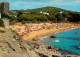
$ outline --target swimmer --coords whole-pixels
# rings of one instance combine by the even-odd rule
[[[78,34],[76,31],[75,34]]]

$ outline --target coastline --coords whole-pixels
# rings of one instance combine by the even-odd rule
[[[29,36],[24,36],[23,39],[26,40],[31,40],[31,42],[34,38],[34,40],[38,40],[41,39],[42,35],[44,39],[45,38],[48,37],[45,35],[51,36],[51,33],[53,36],[54,33],[58,33],[64,31],[71,30],[72,29],[79,28],[80,26],[73,26],[73,27],[61,28],[57,29],[45,30],[38,31],[32,32],[29,34]],[[33,36],[30,37],[31,34]],[[44,31],[45,31],[45,32],[44,33]],[[36,34],[35,35],[35,33],[36,33]]]
[[[49,35],[50,36],[55,34],[53,33],[57,33],[66,31],[78,28],[80,27],[80,25],[71,25],[73,26],[62,27],[58,28],[46,29],[34,31],[32,31],[27,35],[29,36],[25,35],[21,37],[25,40],[30,40],[37,43],[39,42],[40,44],[40,42],[48,40],[48,37],[50,39]],[[68,52],[69,53],[70,52],[72,54],[76,54],[68,50],[64,50],[64,52]],[[60,50],[58,51],[62,50],[61,51],[64,49],[56,48]],[[58,26],[59,26],[59,25],[58,24]],[[34,27],[35,27],[35,26],[34,25]]]
[[[63,32],[73,30],[80,28],[80,27],[73,27],[73,28],[61,30],[61,31],[56,32],[49,34],[48,34],[41,36],[37,42],[40,42],[41,43],[48,39],[50,39],[50,36],[54,35],[52,34]],[[55,47],[57,51],[61,53],[63,55],[68,55],[66,54],[71,55],[80,55],[69,50],[64,49],[57,47]]]
[[[53,33],[55,34],[68,31],[73,30],[80,28],[80,27],[75,27],[67,29],[66,29]]]
[[[39,41],[41,41],[45,38],[50,38],[50,36],[54,35],[54,34],[67,31],[75,29],[80,28],[80,27],[73,27],[75,28],[66,29],[56,32],[54,32],[50,34],[48,34],[41,36],[40,37],[38,40]]]

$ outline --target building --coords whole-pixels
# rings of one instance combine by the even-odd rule
[[[49,15],[49,13],[45,12],[42,13],[45,15]]]
[[[7,2],[2,2],[0,6],[1,6],[1,10],[0,8],[1,12],[2,13],[9,14],[9,3]]]
[[[0,2],[0,19],[1,17],[1,13],[4,13],[8,15],[9,13],[9,3],[7,2]]]
[[[7,14],[8,16],[9,12],[9,3],[7,2],[0,2],[0,19],[1,17],[2,12],[3,14]],[[5,28],[9,29],[9,20],[5,18],[6,19],[2,19],[4,23],[5,27]]]
[[[60,11],[61,15],[64,11]]]
[[[49,13],[47,12],[40,11],[40,14],[49,15]]]
[[[44,12],[40,11],[41,14]]]
[[[0,19],[1,17],[1,1],[0,3]]]

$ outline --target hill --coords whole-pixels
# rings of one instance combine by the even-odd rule
[[[47,12],[51,14],[56,14],[62,12],[60,11],[67,12],[68,12],[68,10],[60,9],[62,8],[53,7],[47,6],[49,7],[44,7],[35,9],[29,10],[32,12],[39,13],[40,11]]]
[[[51,14],[60,13],[58,12],[63,11],[68,12],[68,10],[65,10],[60,8],[48,6],[46,7],[45,7],[33,9],[21,10],[12,10],[9,12],[15,11],[13,12],[17,12],[20,11],[24,13],[25,12],[29,12],[38,14],[40,11],[47,12]]]
[[[66,21],[73,22],[80,22],[80,13],[78,12],[71,11],[62,9],[60,8],[53,7],[47,6],[49,7],[45,7],[34,9],[20,10],[11,10],[10,13],[16,15],[17,15],[17,21],[20,22],[22,21],[23,23],[28,22],[49,22],[47,21],[56,22],[68,22]],[[13,20],[14,20],[14,19],[13,18]]]

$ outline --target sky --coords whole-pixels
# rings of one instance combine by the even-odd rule
[[[4,1],[8,1],[10,4],[10,10],[14,10],[18,9],[16,10],[23,9],[33,9],[42,7],[51,6],[60,8],[64,9],[69,10],[80,12],[80,0],[1,0]]]

